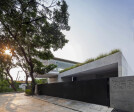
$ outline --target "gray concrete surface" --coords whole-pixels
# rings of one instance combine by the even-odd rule
[[[99,105],[91,104],[83,102],[76,101],[72,100],[59,98],[48,96],[25,96],[24,93],[10,93],[6,94],[0,94],[0,112],[122,112],[124,111],[113,110],[113,108],[107,108],[109,107]]]
[[[125,111],[132,112],[134,112],[134,76],[126,76],[128,77],[123,77],[111,78],[110,81],[110,106],[114,108],[121,109]]]
[[[14,93],[10,94],[0,94],[0,112],[77,112],[71,109],[66,108],[56,105],[43,101],[39,100],[29,96],[25,96],[24,93]]]
[[[64,72],[59,74],[58,77],[58,82],[70,81],[72,79],[70,78],[74,76],[76,77],[80,77],[80,75],[84,77],[85,74],[87,74],[92,77],[93,77],[95,76],[91,76],[97,74],[101,72],[105,72],[101,74],[103,74],[108,71],[112,70],[114,71],[117,67],[117,73],[118,77],[127,76],[129,76],[134,75],[134,73],[129,66],[126,60],[121,52],[119,52],[114,54],[113,54],[97,60],[90,63],[85,64],[81,66],[75,68]],[[105,74],[110,77],[111,77],[111,74],[107,74],[109,73]],[[87,77],[86,75],[85,77]]]
[[[55,97],[43,95],[38,95],[40,96],[33,96],[36,98],[41,100],[46,101],[50,103],[64,107],[70,109],[80,112],[112,112],[113,108],[110,108],[106,106],[104,106],[93,104],[83,102],[79,101],[72,100],[66,99]],[[116,112],[118,112],[117,110]]]

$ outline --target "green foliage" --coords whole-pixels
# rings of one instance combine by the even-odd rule
[[[0,80],[0,92],[12,92],[14,90],[11,88],[9,88],[10,86],[6,80]]]
[[[36,59],[33,59],[34,67],[34,72],[38,74],[43,74],[47,73],[57,67],[58,66],[53,64],[45,65],[40,61]]]
[[[84,64],[89,63],[95,61],[95,59],[91,58],[87,60],[84,62]]]
[[[10,87],[10,86],[7,80],[5,79],[0,79],[0,93],[7,92],[13,92],[15,91],[11,88]],[[19,83],[16,83],[15,81],[15,86],[18,92],[19,91],[20,93],[20,91],[24,91],[20,88],[19,87]]]
[[[0,54],[0,58],[3,57],[0,60],[0,65],[7,65],[3,67],[5,72],[8,67],[8,74],[10,70],[10,69],[14,67],[18,66],[24,69],[23,71],[29,75],[32,79],[33,86],[35,85],[33,73],[43,74],[50,71],[55,68],[55,65],[50,64],[52,65],[43,66],[43,62],[39,60],[48,60],[54,57],[52,51],[52,50],[55,51],[59,49],[62,49],[63,47],[68,41],[63,33],[63,30],[67,30],[66,31],[70,30],[70,26],[68,24],[69,15],[68,10],[68,6],[65,1],[65,0],[48,1],[42,0],[1,0],[0,3]],[[10,49],[12,53],[12,56],[6,55],[5,57],[4,52],[6,48]],[[14,63],[14,58],[17,62],[18,63]],[[2,63],[1,62],[2,59]]]
[[[47,79],[35,79],[36,84],[46,84],[47,83]]]
[[[109,54],[110,55],[118,52],[122,52],[118,49],[116,49],[112,50]]]
[[[72,69],[83,65],[97,60],[105,57],[113,54],[118,52],[122,52],[118,49],[114,49],[116,50],[112,50],[110,53],[104,54],[102,54],[96,57],[97,58],[92,58],[87,60],[83,63],[79,63],[75,65],[60,71],[60,73],[67,71]]]
[[[4,79],[3,70],[0,66],[0,80],[3,80]]]
[[[32,90],[30,89],[26,89],[25,92],[26,95],[32,95]]]
[[[110,54],[101,54],[94,59],[97,60],[105,57],[109,55]]]

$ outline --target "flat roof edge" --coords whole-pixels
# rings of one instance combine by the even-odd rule
[[[103,67],[105,65],[111,64],[116,62],[121,61],[121,57],[123,55],[122,52],[118,52],[96,60],[82,65],[63,72],[58,75],[69,74],[70,72],[73,72],[78,70],[79,71],[79,69],[84,69],[85,68],[84,66],[87,66],[87,65],[94,65],[95,66],[95,65],[98,66],[96,63],[99,63],[101,65],[102,64]],[[113,62],[111,61],[113,59],[114,60]],[[78,68],[80,68],[78,69]],[[117,59],[118,58],[118,59]],[[77,70],[76,69],[77,69]]]

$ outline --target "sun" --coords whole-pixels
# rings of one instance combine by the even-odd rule
[[[5,52],[5,54],[10,55],[11,55],[11,51],[8,49],[6,49]]]

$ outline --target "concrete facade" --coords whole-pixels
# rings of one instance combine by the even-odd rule
[[[55,83],[59,80],[58,79],[57,77],[52,77],[54,78],[48,78],[47,82],[48,80],[48,83]]]
[[[134,76],[128,76],[126,77],[122,77],[110,78],[110,106],[114,108],[120,109],[128,112],[134,112]]]
[[[87,80],[101,78],[117,77],[128,76],[134,75],[133,71],[132,71],[123,55],[121,52],[116,52],[118,53],[112,54],[110,55],[92,62],[88,63],[78,67],[72,69],[64,72],[63,73],[59,73],[60,70],[63,69],[67,68],[76,64],[78,63],[76,62],[75,62],[67,60],[56,58],[55,59],[44,62],[45,65],[52,64],[56,64],[58,67],[54,70],[49,72],[49,73],[42,75],[37,75],[37,78],[48,78],[48,82],[50,83],[61,82],[65,82],[72,81],[75,77],[75,80],[79,81],[82,80]]]
[[[121,52],[116,52],[118,53],[113,54],[97,60],[83,65],[70,70],[64,72],[59,74],[58,77],[58,82],[62,82],[71,81],[72,79],[72,77],[76,77],[78,80],[93,79],[100,78],[117,77],[127,76],[134,75],[131,69],[128,65],[124,57]]]
[[[113,54],[97,60],[86,64],[75,68],[64,72],[58,75],[58,82],[64,82],[71,81],[73,77],[75,77],[77,81],[83,80],[87,80],[101,78],[109,78],[110,80],[109,84],[110,88],[110,107],[114,108],[128,112],[134,112],[134,73],[130,67],[129,66],[125,58],[121,52],[119,52],[114,54]]]
[[[134,112],[134,73],[130,67],[129,66],[125,58],[121,52],[116,52],[118,53],[113,54],[89,63],[83,65],[69,70],[59,74],[56,75],[58,76],[53,77],[49,77],[49,83],[64,82],[75,81],[88,80],[92,79],[109,78],[110,80],[108,87],[109,86],[110,86],[108,90],[110,90],[110,107],[122,110],[129,112]]]
[[[34,73],[36,74],[33,75],[37,78],[47,78],[48,79],[48,83],[53,83],[58,82],[58,77],[57,79],[59,72],[59,71],[64,70],[62,69],[68,68],[72,66],[73,66],[79,62],[76,62],[64,59],[58,58],[55,57],[55,58],[48,60],[42,60],[38,59],[45,65],[53,64],[58,66],[57,67],[49,72],[45,74],[42,75]]]

